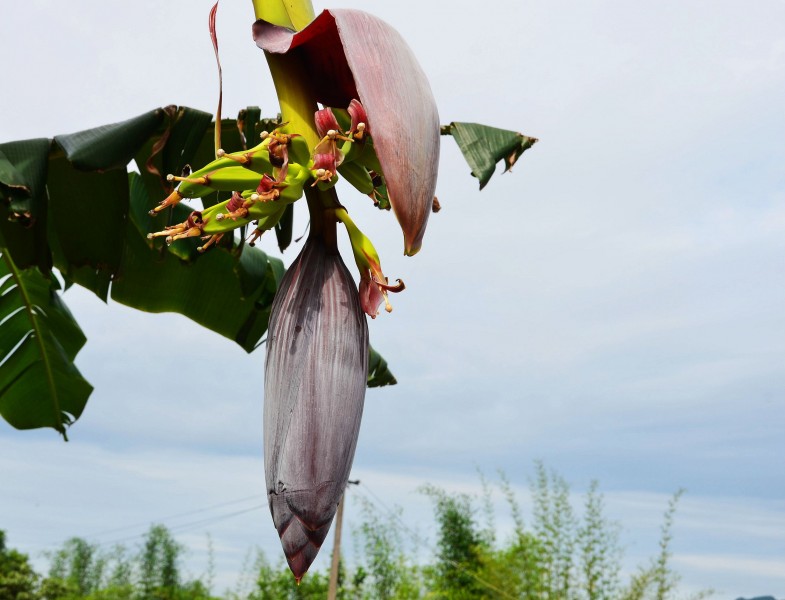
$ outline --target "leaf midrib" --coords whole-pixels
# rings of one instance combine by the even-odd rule
[[[32,302],[22,281],[21,274],[12,259],[9,252],[6,248],[0,248],[0,252],[10,271],[13,278],[16,283],[22,297],[25,309],[32,324],[34,335],[42,356],[48,385],[50,392],[55,412],[55,417],[58,431],[65,435],[58,395],[53,376],[52,369],[48,354],[45,347],[41,328]]]

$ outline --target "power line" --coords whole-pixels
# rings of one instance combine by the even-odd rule
[[[197,528],[202,525],[209,524],[220,521],[226,520],[230,518],[258,510],[268,508],[268,503],[263,503],[251,507],[226,514],[176,526],[169,528],[173,531],[178,532],[182,532],[190,529]]]
[[[264,497],[260,493],[255,495],[228,501],[184,512],[172,514],[162,518],[151,519],[120,527],[104,530],[88,535],[83,539],[93,540],[97,537],[140,527],[148,527],[154,523],[161,523],[186,517],[254,500],[258,500]],[[191,527],[216,521],[220,521],[237,515],[263,508],[267,504],[259,504],[235,512],[219,515],[196,521],[166,526],[170,530],[175,530],[179,531],[186,530]],[[110,541],[95,541],[97,546],[108,546],[144,537],[147,531]],[[48,543],[42,544],[33,544],[43,549],[50,548],[56,548],[54,544]]]
[[[264,496],[257,494],[244,498],[233,500],[186,512],[171,515],[161,518],[147,520],[133,524],[97,532],[90,535],[93,538],[102,536],[111,533],[115,533],[126,530],[148,525],[153,522],[163,522],[169,520],[176,519],[201,513],[252,500],[257,500]]]
[[[182,533],[190,529],[198,528],[204,525],[213,523],[258,510],[267,507],[267,503],[255,505],[251,507],[228,513],[177,525],[171,526],[166,528],[172,533]],[[99,542],[97,546],[109,546],[118,544],[144,537],[148,532],[146,532],[106,542]]]

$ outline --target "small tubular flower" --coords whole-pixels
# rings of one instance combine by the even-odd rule
[[[280,126],[272,132],[262,132],[261,137],[267,144],[267,148],[271,164],[278,169],[277,181],[283,181],[287,176],[290,159],[290,148],[293,140],[299,136],[296,134],[287,134],[279,131],[285,124]]]
[[[350,134],[355,140],[359,141],[363,139],[364,135],[371,135],[371,131],[369,125],[367,115],[363,106],[358,100],[352,99],[347,109],[351,119],[351,125]]]
[[[289,565],[298,582],[315,558],[326,536],[347,482],[355,450],[364,403],[369,352],[367,323],[361,309],[355,284],[340,256],[329,252],[319,238],[312,237],[284,276],[270,315],[265,371],[264,440],[265,472],[270,509]]]
[[[313,167],[317,181],[330,181],[335,174],[345,158],[342,152],[338,147],[337,140],[349,140],[341,134],[338,122],[330,108],[325,108],[317,111],[314,116],[314,121],[318,135],[321,139],[314,150]]]
[[[165,243],[170,244],[174,241],[191,237],[198,237],[202,235],[206,222],[201,211],[192,211],[184,222],[172,226],[168,226],[162,231],[147,234],[147,239],[153,239],[157,237],[165,237]]]
[[[336,218],[344,224],[348,232],[354,256],[361,278],[359,289],[360,304],[364,312],[373,319],[379,314],[378,309],[381,303],[385,302],[385,310],[391,313],[392,307],[388,299],[388,292],[398,293],[405,289],[405,285],[401,279],[391,286],[382,271],[378,254],[370,239],[360,230],[349,216],[345,209],[341,208],[335,211]]]
[[[318,136],[322,139],[328,136],[328,132],[332,131],[336,132],[340,131],[340,126],[332,111],[329,107],[315,111],[314,120]],[[333,133],[333,138],[336,136]]]

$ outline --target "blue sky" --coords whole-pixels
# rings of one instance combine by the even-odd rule
[[[785,272],[785,24],[783,2],[527,2],[451,3],[449,14],[423,2],[335,2],[374,12],[402,31],[431,80],[442,121],[476,121],[522,131],[541,140],[508,175],[497,175],[481,194],[451,140],[444,139],[437,194],[444,210],[431,218],[421,254],[403,258],[401,235],[391,215],[378,213],[348,189],[342,197],[380,251],[387,275],[406,280],[407,291],[394,297],[395,311],[371,322],[371,341],[388,359],[401,384],[369,393],[353,474],[387,503],[403,506],[405,520],[428,536],[429,503],[415,490],[426,482],[479,493],[478,468],[490,475],[503,468],[524,499],[535,460],[542,460],[573,484],[577,502],[593,478],[607,492],[609,515],[622,521],[629,568],[655,552],[661,513],[673,491],[687,488],[675,525],[675,559],[686,591],[714,587],[718,598],[785,593]],[[89,338],[76,364],[97,389],[65,446],[49,431],[17,432],[0,422],[0,512],[10,543],[36,556],[73,534],[86,535],[241,499],[252,499],[201,514],[215,516],[265,503],[261,449],[262,352],[251,354],[178,316],[143,314],[72,289],[64,296]],[[114,122],[172,102],[212,111],[217,93],[212,51],[206,31],[207,3],[137,1],[127,8],[86,0],[70,4],[33,0],[4,15],[0,47],[18,58],[6,68],[0,140],[50,136]],[[250,40],[250,2],[223,3],[218,14],[226,116],[251,103],[272,114],[277,110],[263,57]],[[220,587],[233,583],[246,549],[256,543],[273,559],[280,552],[266,507],[183,531],[183,540],[195,547],[188,566],[202,569],[206,530],[215,537]],[[195,370],[202,376],[197,390],[178,383]],[[139,534],[142,526],[118,532],[118,539]]]

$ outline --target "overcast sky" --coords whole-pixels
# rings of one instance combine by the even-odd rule
[[[444,210],[431,218],[420,255],[402,257],[402,237],[392,214],[375,212],[366,198],[346,190],[342,198],[381,253],[386,275],[406,280],[407,290],[393,298],[395,310],[370,323],[372,344],[387,357],[400,385],[368,392],[353,476],[363,481],[348,503],[347,522],[355,522],[360,495],[403,507],[403,521],[429,539],[429,504],[416,489],[426,483],[478,493],[478,468],[493,478],[503,468],[525,502],[535,459],[563,474],[579,497],[593,478],[607,494],[609,515],[622,521],[629,570],[655,552],[660,518],[672,493],[687,488],[675,525],[675,563],[687,591],[713,587],[720,598],[769,594],[785,597],[785,140],[785,2],[772,0],[659,2],[510,0],[441,3],[409,0],[334,2],[372,12],[396,27],[409,42],[431,81],[443,122],[474,121],[521,131],[541,140],[508,175],[496,175],[481,194],[451,139],[444,138],[437,194]],[[275,562],[281,551],[265,504],[261,430],[263,349],[253,354],[179,316],[143,314],[73,288],[64,297],[89,339],[76,364],[96,389],[65,445],[53,431],[18,432],[0,422],[0,528],[7,529],[10,543],[36,558],[73,534],[134,545],[150,520],[168,523],[192,549],[188,566],[196,574],[204,567],[205,532],[211,532],[216,546],[219,588],[233,585],[247,549],[256,544]],[[136,0],[131,3],[31,0],[4,12],[0,26],[4,68],[0,141],[57,135],[121,120],[169,103],[214,111],[217,93],[214,59],[206,28],[210,2]],[[278,111],[263,56],[250,39],[251,3],[223,1],[218,14],[226,117],[251,104],[272,115]],[[181,385],[196,372],[201,380],[197,389]],[[296,227],[302,230],[306,218],[301,208]],[[276,254],[271,237],[261,247]]]

